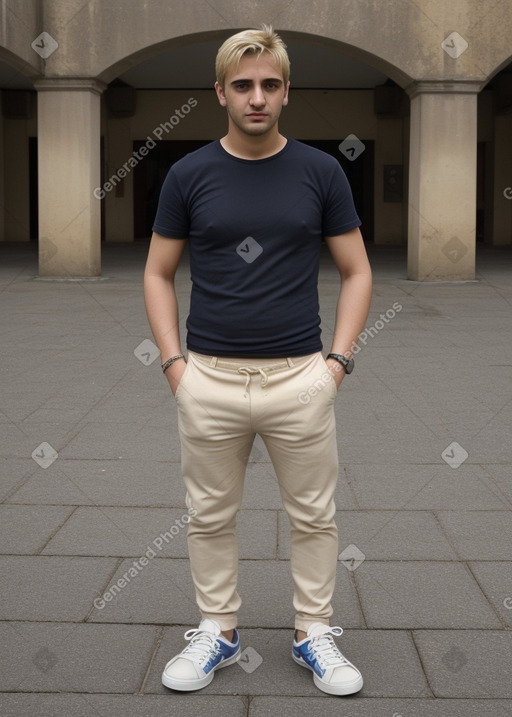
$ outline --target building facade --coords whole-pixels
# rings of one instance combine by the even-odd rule
[[[283,111],[280,127],[284,134],[313,144],[338,157],[351,181],[366,240],[378,244],[407,244],[409,279],[423,281],[474,279],[476,242],[499,246],[512,244],[512,0],[453,0],[297,0],[291,3],[268,0],[192,0],[186,3],[175,0],[3,0],[0,10],[0,241],[38,241],[40,276],[99,276],[102,242],[148,241],[161,183],[170,164],[187,152],[226,133],[226,117],[213,92],[215,50],[229,34],[266,22],[280,32],[288,47],[292,64],[290,104]]]

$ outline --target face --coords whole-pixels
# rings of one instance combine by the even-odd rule
[[[230,126],[234,125],[245,134],[253,136],[260,136],[270,131],[276,124],[279,118],[282,107],[288,104],[289,81],[285,86],[282,74],[277,64],[267,51],[260,54],[249,54],[243,56],[238,66],[226,74],[224,89],[215,82],[215,87],[220,104],[227,109]]]

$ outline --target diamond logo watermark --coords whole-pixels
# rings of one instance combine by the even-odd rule
[[[244,239],[237,247],[236,250],[237,253],[245,262],[250,263],[254,262],[261,254],[263,250],[261,246],[254,238],[249,236]]]
[[[156,360],[160,353],[158,347],[149,339],[144,339],[134,350],[134,354],[137,358],[142,363],[146,366],[150,365]]]
[[[365,145],[355,134],[350,134],[339,144],[338,148],[343,155],[348,159],[352,161],[356,160],[366,149]]]
[[[47,59],[58,47],[58,43],[50,34],[46,32],[42,32],[31,44],[32,49],[40,55],[42,59]]]
[[[252,647],[249,646],[243,650],[243,651],[238,662],[239,666],[243,669],[248,673],[252,673],[260,666],[263,661],[263,659],[259,653]]]
[[[365,558],[365,554],[354,544],[350,544],[339,554],[338,558],[345,566],[349,571],[354,571],[364,562]]]
[[[504,197],[508,200],[512,200],[512,187],[508,187],[504,189],[503,193]]]
[[[48,468],[58,457],[58,453],[48,442],[43,442],[32,452],[31,456],[36,463],[37,463],[44,469]]]
[[[47,647],[43,647],[34,656],[32,661],[35,666],[41,671],[46,674],[58,663],[58,659],[54,653],[50,651]]]
[[[453,646],[442,656],[442,662],[450,671],[455,672],[459,672],[464,666],[467,662],[467,659],[464,653],[457,647]]]
[[[445,448],[441,455],[443,459],[451,468],[455,469],[459,467],[465,462],[469,455],[465,449],[457,442],[453,441],[447,448]]]
[[[461,240],[454,236],[447,242],[443,245],[442,250],[443,254],[453,263],[457,262],[468,252],[468,248],[466,246]]]
[[[467,41],[457,32],[453,32],[445,38],[441,44],[442,49],[451,57],[455,59],[461,56],[469,46]]]

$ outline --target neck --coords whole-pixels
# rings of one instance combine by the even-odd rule
[[[260,159],[271,156],[277,153],[283,149],[287,142],[286,138],[278,132],[277,125],[269,132],[263,135],[255,136],[248,135],[242,132],[234,125],[229,127],[228,132],[220,141],[224,149],[231,154],[240,158],[249,159]]]

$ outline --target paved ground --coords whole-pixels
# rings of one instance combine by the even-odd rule
[[[339,645],[364,673],[365,687],[356,697],[331,698],[315,689],[310,676],[289,658],[293,622],[287,527],[267,453],[258,439],[252,452],[239,528],[241,550],[240,587],[243,603],[240,619],[245,661],[219,673],[210,687],[197,694],[176,694],[160,686],[162,665],[184,644],[183,633],[198,622],[186,553],[184,489],[181,484],[175,406],[151,344],[140,291],[146,246],[106,246],[102,280],[70,282],[35,280],[35,254],[31,246],[0,246],[2,400],[0,408],[2,455],[0,493],[1,535],[1,712],[4,717],[161,717],[171,715],[374,717],[503,717],[512,714],[512,478],[512,251],[480,251],[477,282],[433,285],[406,282],[404,252],[385,248],[370,251],[376,283],[366,345],[358,354],[356,372],[345,381],[336,402],[342,467],[337,500],[341,555],[333,621],[346,629]],[[338,281],[327,256],[320,275],[325,344],[329,343]],[[185,266],[179,272],[185,325],[188,276]]]

